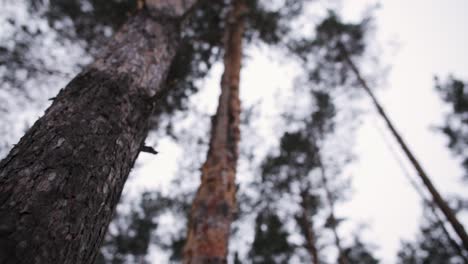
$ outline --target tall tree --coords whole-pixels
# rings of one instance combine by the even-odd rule
[[[262,178],[260,183],[262,191],[262,203],[261,207],[271,211],[276,210],[282,210],[278,203],[287,199],[288,203],[292,204],[297,203],[299,209],[294,217],[288,216],[296,220],[300,233],[305,243],[301,246],[308,252],[311,263],[321,263],[320,260],[318,241],[320,236],[317,231],[319,228],[315,223],[314,219],[318,212],[322,207],[322,199],[317,193],[317,184],[311,176],[311,172],[316,168],[316,150],[304,131],[300,130],[295,132],[288,132],[283,135],[280,140],[280,149],[278,155],[269,155],[262,165]]]
[[[369,249],[369,246],[362,242],[360,238],[357,236],[355,236],[353,241],[351,245],[343,249],[343,255],[346,262],[346,263],[361,264],[377,264],[380,262],[374,257]]]
[[[153,118],[162,120],[163,126],[167,125],[169,135],[173,135],[189,154],[184,160],[192,164],[188,167],[183,166],[177,170],[177,176],[172,188],[177,189],[171,192],[170,199],[172,204],[178,206],[170,206],[164,211],[179,221],[177,227],[185,226],[185,220],[190,208],[184,204],[190,204],[194,194],[188,184],[183,184],[188,188],[180,188],[180,181],[187,183],[197,171],[204,157],[198,154],[206,152],[189,147],[196,142],[203,142],[195,144],[203,148],[207,134],[203,134],[203,140],[194,140],[193,136],[199,136],[192,127],[183,133],[177,125],[172,131],[171,120],[167,120],[171,113],[172,109],[190,110],[184,102],[186,97],[198,88],[194,84],[194,80],[202,77],[210,69],[210,65],[218,59],[218,54],[222,53],[222,38],[225,26],[226,6],[227,1],[205,1],[197,5],[197,9],[184,28],[182,45],[170,70],[165,90],[169,93],[158,104],[163,116],[156,112]],[[245,37],[246,42],[260,42],[270,45],[275,45],[280,40],[279,35],[289,31],[284,29],[288,24],[289,19],[297,13],[301,6],[302,0],[285,1],[285,6],[278,7],[279,11],[273,10],[257,1],[251,1],[247,3],[249,11],[245,16],[247,31]],[[171,261],[180,261],[182,257],[182,248],[185,243],[185,229],[160,226],[156,229],[144,229],[151,234],[151,243],[168,253]],[[134,252],[121,247],[121,251],[116,245],[120,243],[117,238],[129,238],[128,244],[137,243],[138,238],[129,237],[124,229],[115,233],[115,226],[120,226],[121,221],[125,222],[133,219],[132,217],[119,214],[110,227],[105,245],[102,250],[106,261],[110,263],[114,260],[107,252],[115,252],[129,260]],[[102,1],[91,1],[92,5],[102,5]],[[197,119],[201,116],[194,117],[187,112],[187,117],[191,119]],[[86,17],[87,13],[81,14],[78,17]],[[197,121],[197,126],[205,123]],[[126,226],[134,226],[132,222]],[[82,25],[87,23],[77,21]],[[85,30],[90,32],[92,34],[94,30]],[[152,219],[157,223],[157,219]],[[142,234],[142,238],[147,236]]]
[[[224,71],[221,82],[221,92],[217,111],[212,121],[212,128],[209,149],[206,160],[202,168],[201,182],[193,202],[188,226],[187,239],[184,250],[184,263],[194,264],[199,263],[225,263],[228,251],[228,243],[231,223],[236,212],[236,189],[235,178],[238,153],[238,145],[240,138],[239,122],[240,112],[239,86],[242,52],[242,44],[244,28],[244,15],[247,10],[244,0],[233,0],[230,12],[226,19],[224,57]]]
[[[436,218],[434,214],[431,212],[432,208],[426,204],[423,209],[423,221],[416,239],[417,240],[412,242],[408,241],[402,241],[398,254],[398,263],[403,264],[427,264],[446,263],[450,264],[461,263],[468,263],[466,256],[451,244],[453,243],[448,236],[445,235],[446,232],[440,224],[440,220]]]
[[[77,76],[58,94],[53,103],[0,164],[0,263],[92,263],[96,255],[129,172],[144,143],[148,128],[148,120],[154,107],[154,97],[158,96],[178,46],[181,20],[197,1],[164,1],[148,0],[145,7],[127,21],[109,44],[93,63]]]
[[[306,125],[307,129],[302,129],[296,132],[285,133],[281,139],[279,156],[269,156],[263,164],[262,183],[261,181],[263,191],[261,197],[263,203],[267,203],[266,211],[281,211],[280,202],[285,203],[290,207],[294,207],[294,203],[298,203],[298,212],[294,217],[299,227],[299,235],[303,237],[304,242],[300,247],[306,249],[310,263],[324,263],[326,256],[323,252],[323,238],[327,229],[331,229],[333,242],[328,243],[338,251],[336,263],[377,263],[368,247],[357,236],[352,243],[343,244],[337,230],[339,225],[342,220],[336,217],[334,210],[334,203],[342,196],[345,189],[341,183],[334,178],[334,189],[328,176],[324,174],[325,169],[318,158],[323,154],[325,147],[317,148],[316,143],[320,143],[319,139],[313,137],[312,128],[317,128],[316,124],[321,122],[320,119],[310,119],[311,125]],[[320,214],[325,208],[327,212],[325,225],[319,225],[320,219]],[[322,180],[327,176],[326,183]],[[251,251],[256,251],[253,245]],[[280,261],[270,263],[284,263]],[[272,247],[276,242],[271,242]],[[293,246],[293,250],[298,248]],[[273,241],[273,237],[269,239]]]
[[[367,83],[361,75],[357,67],[354,63],[345,46],[340,42],[337,44],[343,55],[345,61],[355,75],[361,86],[370,97],[379,114],[384,120],[390,131],[413,166],[425,186],[431,195],[434,202],[445,216],[452,227],[457,234],[466,250],[468,250],[468,235],[464,227],[458,219],[452,208],[448,204],[434,185],[423,167],[395,127],[382,106]]]
[[[336,248],[338,252],[337,263],[353,263],[348,261],[337,230],[340,222],[336,217],[334,210],[334,205],[337,200],[343,197],[346,189],[341,179],[336,176],[332,178],[326,172],[332,172],[331,167],[343,165],[335,162],[334,166],[324,163],[326,153],[334,153],[332,158],[338,161],[343,154],[327,146],[327,141],[339,141],[339,137],[334,136],[336,108],[331,97],[327,91],[319,90],[311,90],[312,97],[313,111],[303,120],[298,124],[301,128],[294,132],[287,132],[281,138],[279,155],[269,156],[265,161],[262,168],[262,184],[266,194],[261,195],[263,200],[268,199],[276,203],[280,200],[291,199],[290,204],[298,203],[299,211],[295,217],[302,237],[305,242],[303,246],[308,252],[311,263],[322,263],[324,254],[319,254],[322,249],[318,240],[323,239],[326,228],[333,232],[333,241],[332,246]],[[325,225],[316,225],[320,220],[320,211],[327,210]]]
[[[370,87],[366,81],[362,76],[356,64],[354,63],[353,58],[359,58],[365,50],[365,44],[364,40],[367,21],[365,20],[361,23],[356,24],[350,23],[343,23],[336,14],[330,13],[329,17],[320,23],[317,27],[317,34],[314,40],[304,40],[294,45],[294,50],[307,62],[309,53],[313,54],[322,50],[321,65],[325,65],[324,69],[316,69],[311,76],[314,79],[319,78],[326,72],[331,71],[341,77],[341,82],[351,79],[370,97],[379,114],[383,119],[390,131],[417,173],[423,183],[428,190],[437,206],[445,216],[459,237],[464,247],[468,250],[468,236],[464,228],[453,211],[436,188],[423,168],[390,119]]]
[[[284,228],[283,224],[279,217],[273,212],[265,209],[258,214],[255,220],[255,234],[253,243],[249,255],[252,264],[286,263],[294,252],[294,247],[288,241],[289,234]]]
[[[317,264],[321,263],[319,256],[319,252],[317,244],[318,237],[315,230],[313,218],[317,213],[320,201],[319,197],[309,194],[308,190],[311,186],[307,186],[300,192],[301,200],[300,204],[301,208],[301,212],[297,217],[297,221],[299,225],[300,229],[305,241],[305,246],[309,254],[313,264]]]
[[[348,262],[346,255],[344,253],[340,237],[338,233],[337,226],[338,228],[339,222],[336,217],[335,208],[335,200],[332,192],[329,187],[328,179],[326,173],[323,163],[320,158],[319,163],[321,177],[322,185],[326,195],[326,200],[328,204],[329,210],[329,216],[327,220],[327,226],[332,230],[334,239],[335,246],[338,251],[338,264],[347,264]]]
[[[263,165],[263,185],[272,187],[266,187],[268,193],[279,196],[283,192],[296,197],[293,201],[301,200],[298,217],[301,233],[305,242],[303,246],[309,253],[311,262],[316,263],[321,261],[317,243],[318,238],[322,237],[326,228],[330,229],[333,234],[333,245],[338,251],[337,263],[361,263],[358,256],[368,254],[369,263],[376,261],[360,240],[355,240],[351,245],[343,246],[337,231],[340,221],[336,216],[334,210],[334,205],[344,190],[344,184],[337,179],[340,169],[350,158],[349,154],[343,156],[339,151],[329,149],[327,145],[332,140],[335,144],[338,139],[334,137],[336,125],[344,122],[335,122],[336,108],[333,100],[338,100],[336,95],[351,97],[356,95],[354,78],[340,63],[340,52],[336,49],[334,36],[338,33],[355,54],[362,54],[365,46],[362,30],[367,21],[356,25],[345,25],[333,23],[335,15],[331,13],[316,29],[311,40],[293,41],[288,46],[305,61],[305,70],[307,78],[302,89],[312,93],[312,105],[313,111],[306,111],[306,116],[299,118],[301,124],[294,124],[301,129],[285,133],[281,139],[279,155],[268,157]],[[326,226],[313,226],[318,216],[317,211],[322,210],[324,206],[328,207]],[[351,109],[353,104],[348,104],[342,108]],[[313,199],[319,193],[325,194]],[[330,151],[335,155],[328,156]],[[343,110],[339,115],[343,118]],[[281,199],[286,199],[282,194]],[[333,183],[331,179],[338,181]]]
[[[0,96],[0,131],[4,136],[0,140],[0,157],[6,156],[7,152],[19,138],[18,131],[24,127],[28,128],[32,122],[22,122],[14,105],[24,104],[23,110],[39,112],[51,103],[47,99],[55,96],[61,83],[66,84],[67,80],[89,63],[104,50],[114,31],[121,27],[125,21],[137,11],[137,0],[111,0],[107,1],[55,0],[48,1],[36,0],[19,0],[6,6],[5,10],[17,10],[27,12],[27,18],[7,13],[8,29],[0,38],[0,64],[5,64],[7,71],[0,71],[0,77],[5,81],[0,84],[2,92]],[[204,1],[197,5],[197,14],[186,19],[182,28],[180,45],[164,85],[164,93],[158,96],[157,106],[150,122],[150,130],[173,137],[174,113],[185,113],[189,96],[197,92],[199,88],[195,81],[204,76],[215,62],[221,58],[221,54],[223,27],[219,11],[224,5],[223,1]],[[70,55],[65,59],[61,54]]]
[[[326,226],[330,228],[333,234],[334,241],[338,254],[337,262],[340,264],[347,264],[348,262],[342,248],[340,237],[338,233],[338,228],[339,222],[335,215],[335,201],[336,199],[331,188],[328,177],[326,167],[323,156],[324,156],[325,142],[328,139],[335,128],[334,118],[336,114],[336,108],[329,93],[321,91],[316,91],[313,93],[317,106],[317,110],[312,113],[311,122],[307,123],[306,127],[309,136],[316,146],[316,164],[320,171],[321,185],[325,193],[325,200],[328,206],[329,213]]]
[[[435,87],[444,101],[449,104],[450,108],[449,113],[446,114],[445,120],[445,124],[441,127],[441,131],[448,137],[449,141],[448,146],[455,155],[459,156],[462,160],[462,165],[465,170],[465,177],[468,181],[468,154],[465,149],[468,149],[468,84],[460,79],[451,76],[442,82],[438,77],[435,81]]]

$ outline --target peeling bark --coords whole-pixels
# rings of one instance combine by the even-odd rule
[[[93,263],[128,175],[147,135],[148,121],[154,107],[154,97],[160,90],[178,46],[179,22],[176,16],[157,16],[157,12],[146,7],[128,21],[115,36],[103,54],[91,65],[76,77],[58,94],[53,103],[0,164],[0,264],[20,263],[25,264],[37,263],[84,264]]]
[[[239,88],[239,79],[241,66],[242,48],[242,38],[244,30],[244,24],[242,16],[245,11],[243,0],[235,0],[227,21],[225,36],[224,72],[221,83],[221,93],[216,114],[213,118],[210,145],[206,160],[202,168],[201,183],[194,199],[191,210],[186,243],[184,249],[184,263],[196,264],[201,263],[225,263],[228,251],[228,243],[231,223],[237,210],[236,201],[236,191],[235,178],[238,155],[238,145],[240,138],[239,122],[240,111]]]

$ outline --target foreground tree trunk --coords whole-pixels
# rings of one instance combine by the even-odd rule
[[[360,85],[370,97],[379,114],[383,119],[405,154],[411,163],[431,195],[435,204],[440,209],[459,237],[465,249],[468,250],[468,235],[465,230],[463,225],[458,220],[453,210],[451,209],[435,187],[424,169],[408,146],[394,126],[381,105],[366,82],[362,77],[358,69],[349,55],[349,53],[343,44],[340,42],[338,46],[343,54],[346,62],[355,75]]]
[[[240,111],[239,88],[239,79],[241,66],[242,48],[242,39],[244,28],[242,13],[246,11],[243,0],[234,0],[231,10],[226,22],[224,66],[224,72],[221,83],[221,93],[217,111],[212,121],[212,127],[209,151],[202,169],[201,183],[194,199],[191,210],[186,243],[184,249],[184,263],[227,263],[228,243],[231,223],[236,211],[236,187],[235,183],[236,165],[238,157],[238,144],[240,139],[239,120]]]
[[[0,164],[0,264],[21,263],[27,264],[36,263],[84,264],[93,263],[128,175],[140,151],[148,130],[147,122],[153,108],[154,97],[158,93],[177,49],[179,32],[179,18],[191,8],[195,1],[173,1],[147,0],[147,8],[140,11],[123,26],[108,46],[106,51],[91,65],[71,81],[58,95],[53,103]]]

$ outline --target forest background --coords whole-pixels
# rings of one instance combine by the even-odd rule
[[[340,2],[314,3],[307,8],[305,17],[313,17],[313,23],[319,23],[329,9],[335,10],[346,22],[356,22],[372,13],[373,29],[368,44],[369,51],[360,66],[365,76],[375,87],[379,98],[395,123],[441,191],[447,197],[466,196],[466,184],[461,180],[464,173],[459,160],[447,147],[447,137],[433,128],[441,125],[449,108],[435,91],[433,77],[437,75],[444,79],[450,74],[466,80],[468,64],[468,36],[460,33],[468,20],[462,12],[468,8],[466,1],[365,1],[352,0]],[[356,127],[353,151],[355,158],[340,173],[351,179],[352,193],[346,201],[337,206],[336,214],[347,219],[339,228],[344,238],[359,230],[362,240],[374,245],[374,254],[385,263],[395,263],[401,240],[413,240],[417,233],[422,215],[421,201],[408,181],[400,164],[388,147],[390,143],[399,159],[405,160],[367,99],[363,97],[355,101],[359,112],[363,112]],[[252,160],[240,159],[238,179],[241,189],[253,179],[263,159],[278,143],[284,124],[279,119],[283,112],[291,108],[295,102],[293,84],[300,74],[300,69],[279,51],[265,46],[252,44],[245,47],[246,58],[243,65],[241,81],[242,108],[251,110],[250,122],[242,127],[243,151],[252,155]],[[18,28],[9,26],[13,16],[17,24],[28,24],[33,18],[46,33],[43,38],[32,38],[29,42],[35,42],[34,55],[53,58],[44,62],[53,74],[37,74],[37,78],[24,80],[28,95],[1,92],[9,110],[2,113],[2,123],[8,124],[1,129],[6,146],[1,153],[6,156],[8,149],[41,114],[57,91],[91,59],[81,43],[64,40],[41,20],[28,12],[27,3],[3,0],[0,16],[3,22],[0,29],[2,42],[6,43]],[[130,210],[128,205],[139,199],[140,192],[158,189],[167,194],[175,187],[171,181],[183,167],[189,171],[201,166],[204,154],[184,165],[191,152],[205,153],[210,117],[215,111],[222,65],[216,62],[206,79],[199,81],[200,91],[189,99],[189,108],[193,115],[180,114],[174,118],[180,122],[174,129],[179,138],[164,137],[161,133],[151,134],[147,142],[160,152],[157,156],[141,155],[124,192],[124,203],[119,210],[124,214]],[[252,225],[246,225],[240,232],[242,239],[235,240],[233,245],[244,257],[249,249],[244,242],[253,240]],[[154,247],[149,258],[158,260],[165,251]],[[159,226],[172,225],[176,219],[167,216],[158,222]],[[196,188],[198,175],[190,175],[190,183],[183,188]],[[304,28],[316,26],[302,21]],[[463,222],[467,223],[466,214],[461,214]],[[408,164],[403,163],[411,175]],[[158,178],[152,174],[158,170]]]

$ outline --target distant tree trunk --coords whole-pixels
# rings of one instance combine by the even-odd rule
[[[212,121],[210,144],[206,160],[202,168],[201,182],[192,205],[188,227],[187,239],[184,249],[183,262],[192,264],[199,263],[225,263],[228,251],[228,243],[231,223],[237,210],[236,203],[236,187],[235,183],[236,165],[238,157],[238,145],[240,138],[239,122],[240,115],[239,82],[242,52],[242,38],[244,30],[243,14],[246,8],[243,0],[234,0],[226,22],[224,66],[224,72],[221,83],[221,93],[217,111]]]
[[[446,227],[444,219],[442,219],[436,206],[431,200],[427,198],[425,193],[420,187],[418,183],[413,179],[401,160],[386,138],[385,134],[379,128],[379,132],[382,132],[381,135],[385,142],[390,152],[392,153],[404,174],[407,178],[410,183],[414,188],[420,197],[422,201],[424,206],[427,206],[430,210],[434,218],[434,220],[441,229],[444,234],[449,242],[451,246],[459,255],[463,259],[465,263],[468,263],[468,259],[465,255],[463,247],[456,242],[452,237],[452,236]],[[451,249],[446,248],[447,251]]]
[[[445,216],[464,245],[465,250],[468,250],[468,236],[462,224],[460,223],[452,209],[451,209],[435,187],[427,174],[409,148],[390,120],[380,103],[375,96],[370,88],[360,74],[359,70],[353,62],[347,50],[343,44],[339,43],[339,47],[343,54],[346,62],[352,71],[353,71],[362,87],[370,97],[376,108],[400,146],[407,157],[420,177],[422,181],[430,193],[435,203]]]
[[[337,220],[335,216],[334,204],[334,200],[333,195],[329,188],[327,176],[325,170],[324,165],[321,158],[319,158],[319,163],[322,179],[322,183],[326,193],[326,198],[330,209],[330,213],[329,218],[331,222],[331,227],[334,237],[335,244],[338,251],[338,263],[341,264],[348,264],[348,262],[345,255],[342,247],[340,238],[338,234],[337,227]]]
[[[312,264],[320,264],[317,247],[316,246],[317,237],[314,231],[313,224],[311,219],[309,198],[306,190],[301,192],[301,209],[302,211],[298,219],[300,223],[302,232],[306,243],[306,248],[308,251],[312,261]]]
[[[167,1],[147,0],[147,7],[139,12],[124,25],[109,44],[106,51],[91,65],[76,77],[58,94],[53,103],[0,164],[0,264],[21,263],[25,264],[54,263],[60,264],[93,263],[128,175],[147,135],[149,117],[152,113],[154,98],[160,90],[178,45],[180,18],[196,1]]]

